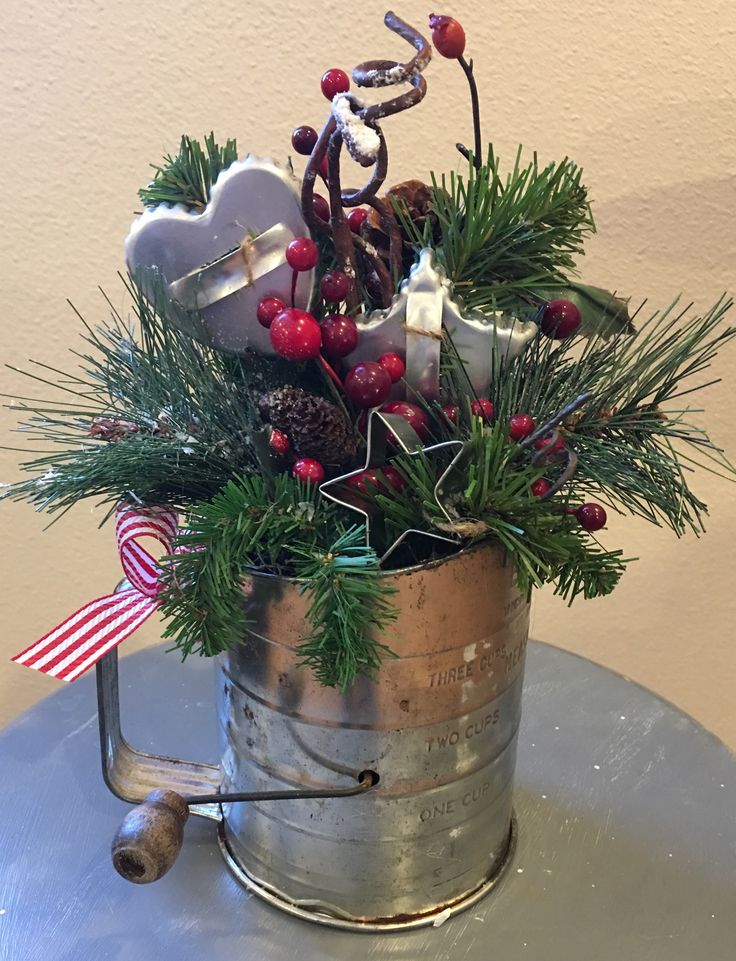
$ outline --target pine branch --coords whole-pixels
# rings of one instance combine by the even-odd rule
[[[154,207],[160,204],[184,204],[188,209],[201,210],[208,204],[211,189],[220,174],[238,159],[236,141],[230,138],[222,148],[215,141],[213,132],[204,137],[205,151],[198,141],[185,135],[182,136],[179,151],[176,156],[166,155],[161,165],[151,165],[155,172],[154,179],[145,187],[139,190],[139,196],[145,207]]]
[[[531,466],[530,455],[508,439],[506,423],[498,420],[490,429],[474,418],[465,467],[448,480],[443,504],[451,517],[450,522],[436,501],[437,465],[425,454],[397,458],[394,463],[407,481],[406,494],[383,488],[380,493],[367,492],[383,511],[388,537],[408,528],[424,529],[429,523],[438,533],[453,534],[466,543],[491,537],[501,544],[514,567],[520,588],[526,590],[555,582],[558,592],[571,601],[578,592],[589,598],[611,592],[628,562],[620,551],[606,552],[570,518],[568,496],[544,501],[531,493],[532,483],[555,468]]]
[[[333,506],[320,500],[317,491],[310,485],[304,485],[282,473],[269,481],[259,476],[232,479],[209,501],[194,505],[188,514],[185,527],[175,541],[175,554],[168,558],[162,593],[162,611],[167,621],[163,637],[172,638],[184,657],[194,653],[210,656],[233,647],[245,638],[247,623],[242,584],[249,571],[295,575],[293,545],[298,542],[305,551],[310,544],[324,549],[330,544],[338,521]]]
[[[247,637],[248,620],[243,587],[249,572],[263,571],[304,578],[302,591],[310,597],[309,617],[311,632],[299,649],[303,663],[311,667],[322,684],[347,690],[359,675],[372,675],[390,650],[380,639],[396,613],[389,601],[392,592],[381,578],[376,553],[365,545],[365,527],[345,529],[334,506],[320,498],[314,488],[280,474],[269,485],[260,477],[233,479],[209,502],[195,505],[175,545],[178,552],[167,559],[161,599],[165,621],[164,637],[172,638],[184,657],[194,654],[213,655],[236,646]]]
[[[486,163],[476,171],[471,163],[465,177],[452,173],[439,179],[433,175],[433,210],[439,222],[441,241],[434,245],[438,258],[468,306],[492,310],[518,305],[519,296],[527,295],[537,284],[563,281],[575,267],[575,257],[583,254],[583,240],[594,228],[580,169],[569,160],[540,167],[535,153],[531,162],[523,166],[520,147],[513,169],[505,178],[501,175],[499,162],[490,146]],[[424,245],[428,239],[407,216],[402,216],[402,226],[415,244]]]
[[[385,656],[393,656],[390,647],[376,638],[385,636],[389,625],[398,614],[389,599],[394,592],[382,578],[376,552],[365,545],[365,528],[353,527],[336,539],[327,552],[315,553],[313,548],[305,549],[300,545],[292,546],[293,552],[302,558],[297,564],[297,575],[305,580],[301,591],[310,598],[309,619],[313,631],[299,648],[303,664],[311,667],[323,685],[336,687],[343,692],[349,689],[359,675],[371,677],[375,674]]]
[[[72,352],[81,365],[79,372],[54,371],[56,380],[31,373],[32,378],[63,392],[59,400],[26,401],[19,407],[27,420],[20,429],[44,445],[39,455],[22,464],[22,470],[35,476],[5,489],[4,497],[29,500],[42,509],[64,508],[77,499],[101,496],[104,502],[147,500],[181,506],[213,496],[233,475],[269,469],[260,452],[259,437],[263,427],[257,399],[275,380],[284,380],[280,365],[258,356],[233,357],[208,347],[203,333],[195,340],[196,318],[179,316],[176,306],[162,297],[152,306],[132,279],[125,286],[132,300],[137,340],[133,328],[115,312],[107,324],[94,329],[85,324],[84,351]],[[120,421],[133,427],[127,439],[113,443],[94,439],[98,421]]]

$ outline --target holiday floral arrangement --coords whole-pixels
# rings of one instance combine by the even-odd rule
[[[130,589],[92,603],[16,659],[59,676],[75,676],[158,607],[165,617],[165,635],[182,654],[218,655],[248,636],[243,583],[252,572],[298,577],[310,609],[300,658],[322,683],[346,690],[360,674],[371,676],[402,642],[390,632],[396,610],[383,572],[442,558],[483,540],[497,543],[524,591],[549,583],[567,601],[611,593],[629,560],[598,541],[609,511],[634,514],[680,533],[701,530],[706,507],[688,484],[698,464],[732,477],[733,469],[702,428],[691,423],[687,395],[703,386],[699,378],[736,330],[723,322],[731,302],[723,298],[701,317],[673,305],[652,316],[630,315],[627,300],[577,281],[576,262],[595,227],[580,169],[569,159],[544,165],[520,151],[508,171],[482,139],[479,100],[462,26],[447,15],[429,17],[434,50],[463,69],[472,95],[473,147],[459,144],[460,170],[386,187],[388,150],[382,122],[422,101],[433,47],[414,29],[389,12],[384,23],[414,48],[406,63],[380,60],[326,72],[320,84],[331,109],[322,131],[299,125],[291,137],[294,152],[308,158],[300,184],[289,167],[239,155],[235,142],[182,138],[179,154],[166,157],[140,195],[144,207],[125,243],[133,322],[113,309],[109,322],[86,330],[80,370],[68,374],[42,366],[34,377],[62,390],[62,402],[24,401],[26,428],[51,447],[23,465],[28,476],[4,492],[58,516],[84,497],[96,498],[117,521],[118,542]],[[345,159],[370,171],[362,188],[345,187]],[[165,556],[155,561],[135,538],[147,533],[163,542]],[[373,90],[374,104],[360,100],[352,87]]]

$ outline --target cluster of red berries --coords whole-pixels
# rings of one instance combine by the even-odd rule
[[[330,68],[322,76],[320,84],[323,95],[330,101],[336,96],[347,92],[350,87],[350,78],[346,72],[338,68]],[[298,154],[309,157],[320,139],[316,129],[306,124],[295,128],[291,136],[292,147]],[[368,215],[364,208],[356,207],[347,214],[347,221],[353,233],[359,233]],[[328,201],[321,195],[313,194],[313,209],[316,217],[327,223],[330,219],[330,209]],[[326,184],[329,178],[326,153],[320,164],[320,174]]]

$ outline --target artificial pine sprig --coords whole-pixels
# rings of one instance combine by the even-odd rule
[[[595,229],[580,168],[568,159],[541,167],[535,153],[529,163],[523,163],[520,147],[511,172],[504,177],[493,147],[489,146],[486,162],[477,169],[470,163],[466,174],[432,175],[433,209],[439,223],[441,238],[438,243],[421,233],[410,219],[403,217],[404,228],[417,245],[434,246],[439,260],[469,307],[496,309],[517,305],[519,297],[532,291],[535,284],[560,282],[575,269],[575,257],[582,255],[584,238]]]
[[[390,650],[379,638],[384,634],[396,613],[390,602],[392,591],[380,577],[377,555],[365,542],[365,527],[345,528],[335,507],[320,497],[315,487],[282,474],[267,482],[261,477],[232,479],[211,501],[193,506],[175,544],[176,553],[165,561],[161,598],[165,624],[163,636],[172,639],[184,657],[194,654],[213,655],[247,642],[248,616],[244,596],[244,580],[253,573],[266,572],[302,578],[302,591],[308,595],[310,632],[299,650],[304,663],[309,665],[323,684],[347,690],[359,674],[372,675]]]
[[[228,139],[223,148],[215,142],[214,133],[210,132],[204,138],[205,150],[195,138],[182,136],[179,151],[176,156],[166,155],[160,165],[151,165],[155,172],[154,179],[145,187],[139,190],[139,196],[145,207],[154,207],[160,204],[182,204],[192,210],[202,210],[208,202],[211,189],[221,172],[238,159],[236,140]]]
[[[210,500],[192,506],[174,545],[176,552],[168,559],[163,579],[162,608],[166,623],[164,637],[173,639],[184,656],[195,654],[213,655],[234,646],[246,637],[247,620],[244,604],[243,581],[250,571],[295,575],[293,547],[298,544],[301,552],[326,551],[339,524],[334,507],[320,499],[315,486],[303,484],[286,474],[279,474],[268,480],[260,476],[233,478]]]
[[[129,279],[124,284],[132,303],[133,318],[130,323],[110,303],[111,319],[95,329],[84,322],[83,351],[70,351],[81,364],[78,372],[52,371],[57,380],[31,372],[29,376],[60,393],[56,401],[13,398],[26,419],[20,430],[44,446],[22,468],[32,476],[6,489],[3,496],[26,500],[47,511],[64,510],[83,497],[97,497],[112,506],[120,500],[181,506],[213,496],[234,475],[265,469],[258,442],[264,424],[257,406],[258,394],[283,379],[283,364],[253,354],[238,358],[210,348],[194,317],[180,317],[175,305],[162,297],[149,303],[136,281]],[[97,439],[99,420],[121,421],[137,429],[114,443]]]
[[[551,467],[532,466],[526,453],[509,439],[506,424],[498,420],[493,426],[485,426],[480,418],[475,418],[462,468],[449,476],[439,497],[445,510],[438,504],[436,464],[422,453],[396,458],[395,464],[407,481],[408,495],[385,489],[372,495],[384,514],[387,531],[394,535],[401,530],[431,526],[439,533],[453,534],[465,543],[491,537],[505,548],[507,558],[514,567],[520,587],[525,590],[551,583],[556,584],[556,591],[571,601],[578,592],[590,597],[608,593],[614,588],[630,559],[624,559],[621,551],[604,552],[570,515],[569,493],[546,501],[534,496],[530,487]]]
[[[573,338],[559,342],[540,337],[523,356],[508,364],[497,359],[490,393],[498,419],[505,421],[517,411],[529,412],[539,423],[579,393],[590,392],[595,399],[562,426],[568,443],[579,453],[575,489],[602,497],[611,505],[656,523],[669,525],[677,534],[702,530],[706,506],[688,486],[695,466],[714,469],[733,479],[734,469],[703,428],[692,421],[692,411],[680,399],[713,383],[703,378],[718,351],[736,336],[736,328],[726,323],[732,300],[724,297],[702,315],[688,315],[688,309],[678,312],[676,303],[647,319],[633,336],[623,331],[608,339],[600,335],[584,340]]]
[[[398,615],[390,597],[396,592],[382,579],[377,554],[365,542],[365,528],[357,525],[341,534],[326,552],[317,553],[298,544],[291,546],[297,557],[296,572],[303,581],[302,590],[310,599],[309,619],[312,631],[299,649],[303,664],[312,668],[318,680],[325,685],[335,687],[344,692],[350,688],[358,675],[372,677],[380,666],[382,658],[393,654],[389,646],[377,638],[387,637],[390,624]]]

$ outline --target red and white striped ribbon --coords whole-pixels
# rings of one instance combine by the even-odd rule
[[[159,606],[158,591],[159,566],[155,560],[137,541],[144,537],[152,537],[162,545],[166,554],[170,554],[177,529],[177,514],[165,508],[125,508],[118,511],[116,519],[116,540],[122,566],[131,588],[93,600],[31,646],[14,657],[13,661],[66,681],[73,681],[113,648],[134,632]]]

